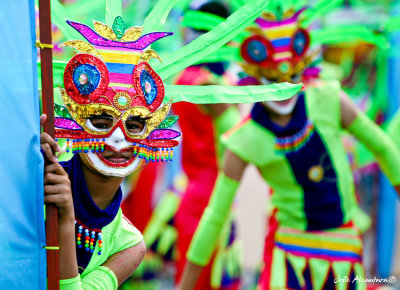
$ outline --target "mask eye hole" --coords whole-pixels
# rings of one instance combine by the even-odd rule
[[[305,54],[309,47],[310,43],[310,38],[309,34],[306,30],[302,29],[298,29],[295,33],[292,39],[291,48],[292,52],[294,56],[301,57]]]
[[[93,115],[89,118],[88,119],[88,126],[94,131],[104,132],[105,131],[111,131],[109,130],[113,127],[114,121],[114,120],[112,116],[107,114],[103,114],[101,115]]]
[[[127,131],[132,134],[137,134],[142,132],[145,127],[146,123],[146,119],[135,116],[131,116],[126,120],[125,124]]]
[[[273,50],[271,43],[266,39],[262,36],[256,35],[257,36],[252,36],[246,39],[243,43],[241,47],[241,55],[247,62],[260,65],[266,64],[272,60]]]

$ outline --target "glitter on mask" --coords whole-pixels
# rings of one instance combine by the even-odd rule
[[[182,134],[179,132],[174,130],[168,129],[158,129],[151,132],[151,133],[148,138],[149,140],[168,139],[174,139],[180,136]]]
[[[54,120],[54,124],[56,128],[64,129],[77,130],[82,130],[82,127],[73,120],[59,117],[55,117]]]
[[[179,117],[180,116],[170,116],[166,118],[158,127],[159,129],[163,129],[168,128],[172,126],[178,121]]]

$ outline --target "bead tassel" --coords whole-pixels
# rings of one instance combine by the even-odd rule
[[[102,232],[100,231],[93,231],[95,230],[90,231],[90,229],[86,228],[83,226],[79,224],[77,234],[76,240],[77,246],[80,249],[85,248],[83,249],[87,252],[93,253],[95,248],[96,243],[97,241],[98,250],[97,254],[101,256],[103,246],[102,239]],[[84,241],[82,244],[83,232],[84,234]]]
[[[173,157],[173,148],[157,147],[152,147],[145,145],[136,143],[138,144],[134,144],[133,149],[134,156],[143,159],[147,162],[165,162],[172,161]],[[103,152],[105,147],[105,139],[99,140],[101,139],[67,139],[66,144],[66,151],[71,152],[75,154],[82,153],[90,153],[88,152],[96,153]]]
[[[67,139],[66,151],[68,152],[72,151],[72,153],[76,154],[84,152],[85,153],[90,153],[88,152],[97,153],[102,152],[104,151],[105,143],[105,139],[99,140],[101,139],[72,139],[74,140]]]

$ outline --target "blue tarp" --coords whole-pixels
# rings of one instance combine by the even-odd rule
[[[35,30],[35,22],[34,1],[18,0],[0,0],[0,113],[0,132],[1,136],[0,149],[0,289],[46,289],[46,263],[44,246],[45,242],[43,208],[43,159],[40,152],[39,103],[37,84],[37,53],[34,44],[36,39]]]

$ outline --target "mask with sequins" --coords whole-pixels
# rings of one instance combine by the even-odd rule
[[[309,32],[305,29],[301,28],[299,19],[301,14],[305,9],[302,9],[297,12],[289,11],[283,15],[282,20],[277,20],[274,14],[267,13],[263,13],[262,17],[255,20],[257,26],[247,29],[251,32],[251,36],[244,40],[241,46],[241,55],[244,61],[241,65],[247,74],[258,79],[259,83],[280,82],[298,82],[306,67],[310,64],[312,59],[308,52],[310,41]]]
[[[142,35],[142,27],[131,27],[126,29],[122,18],[117,16],[112,27],[94,20],[94,30],[83,24],[70,21],[66,21],[88,41],[72,40],[64,42],[59,46],[75,48],[78,53],[67,64],[64,74],[64,88],[60,88],[64,105],[63,116],[55,118],[56,138],[67,138],[67,151],[72,150],[73,153],[81,153],[101,174],[124,177],[134,171],[143,162],[172,160],[173,148],[180,143],[174,139],[180,136],[179,132],[167,128],[177,121],[177,116],[168,116],[171,103],[163,104],[164,94],[164,83],[147,62],[151,58],[160,59],[157,53],[148,47],[158,40],[173,33],[155,32]]]

